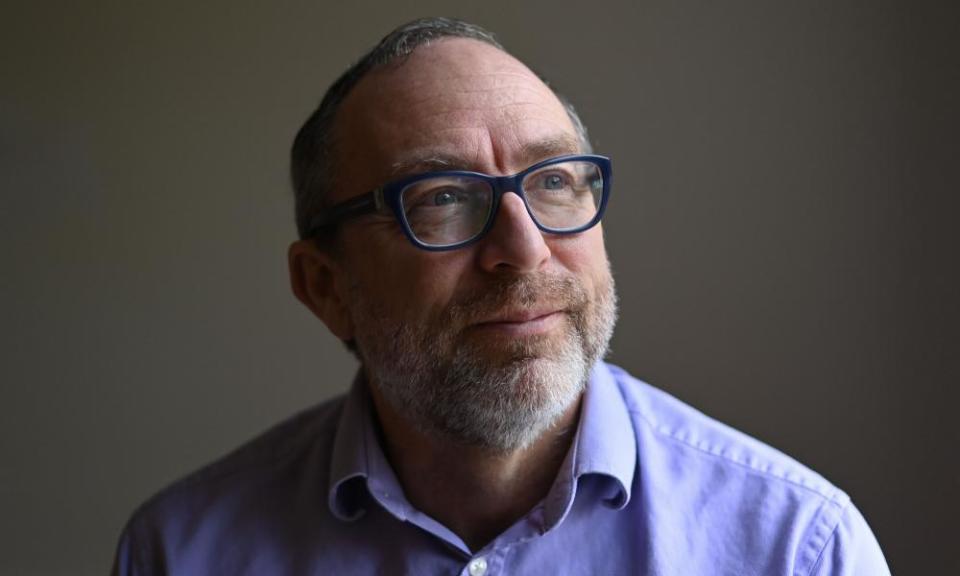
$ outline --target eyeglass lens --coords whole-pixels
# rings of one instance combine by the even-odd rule
[[[491,216],[494,194],[490,184],[482,179],[469,176],[438,176],[413,183],[401,191],[401,201],[408,224],[415,237],[424,244],[434,246],[450,245],[472,239],[483,230]],[[573,230],[586,225],[595,217],[603,195],[603,175],[599,166],[589,161],[569,161],[547,165],[524,176],[521,185],[531,213],[540,225],[554,232]]]

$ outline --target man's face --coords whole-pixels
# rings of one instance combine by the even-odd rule
[[[543,235],[530,218],[519,195],[505,193],[492,230],[476,244],[448,252],[426,252],[411,245],[392,216],[373,215],[341,225],[338,256],[352,333],[371,383],[396,413],[423,431],[499,451],[527,446],[578,400],[592,363],[605,353],[615,318],[615,298],[600,226],[572,236]],[[373,71],[358,84],[343,103],[335,123],[337,182],[331,202],[341,202],[404,175],[442,169],[465,169],[496,175],[515,173],[542,159],[580,151],[576,132],[560,101],[520,62],[487,44],[467,39],[447,39],[417,49],[408,59]]]

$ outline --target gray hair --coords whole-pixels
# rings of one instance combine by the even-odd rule
[[[295,216],[300,239],[309,236],[311,223],[327,208],[327,198],[335,184],[333,123],[336,114],[345,98],[361,79],[375,68],[408,56],[418,48],[444,38],[464,38],[478,40],[507,52],[492,33],[480,27],[457,19],[430,17],[412,21],[397,28],[384,37],[377,45],[343,73],[330,87],[318,107],[305,122],[296,135],[291,152],[291,178],[295,196]],[[564,97],[554,91],[572,121],[584,152],[589,153],[591,149],[587,131],[572,104]]]

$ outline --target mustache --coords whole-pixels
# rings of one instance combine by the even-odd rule
[[[452,302],[447,315],[453,326],[462,326],[486,319],[498,312],[508,309],[514,310],[542,306],[565,310],[580,309],[586,305],[589,298],[581,283],[573,275],[547,274],[518,276],[498,278],[475,290],[458,297]]]

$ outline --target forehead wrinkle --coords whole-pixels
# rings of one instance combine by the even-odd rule
[[[551,91],[528,85],[518,85],[509,87],[500,86],[436,89],[432,91],[416,90],[405,94],[401,93],[401,97],[394,100],[394,106],[405,108],[427,105],[432,108],[437,106],[436,100],[446,101],[443,108],[479,109],[490,104],[483,101],[475,103],[448,99],[452,95],[482,98],[492,93],[501,99],[497,106],[543,106],[543,97],[548,95],[558,109],[563,106]]]
[[[478,137],[472,159],[440,150],[427,150],[414,153],[391,164],[390,173],[393,178],[414,174],[448,170],[460,170],[481,171],[480,160],[483,156],[482,149],[484,145]],[[568,134],[562,134],[555,136],[519,144],[519,154],[514,160],[522,164],[521,169],[538,161],[561,155],[578,153],[579,149],[579,141]],[[495,146],[491,138],[490,145]]]

